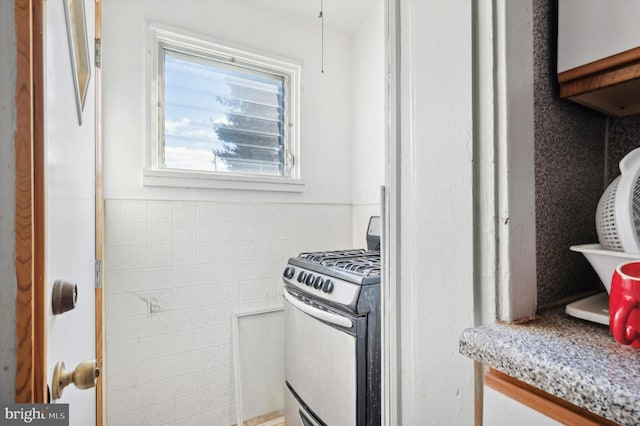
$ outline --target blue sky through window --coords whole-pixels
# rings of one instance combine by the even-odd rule
[[[284,78],[253,70],[240,68],[234,65],[165,50],[164,59],[164,150],[165,168],[275,175],[283,175],[284,137],[283,97],[284,87]]]

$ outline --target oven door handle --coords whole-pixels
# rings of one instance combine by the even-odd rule
[[[301,301],[294,296],[285,289],[284,292],[285,299],[295,307],[313,317],[345,328],[353,328],[353,322],[349,318],[336,314],[319,309]]]
[[[302,409],[300,409],[298,415],[299,413],[299,417],[302,422],[303,426],[319,426],[319,425],[311,420],[305,413]]]

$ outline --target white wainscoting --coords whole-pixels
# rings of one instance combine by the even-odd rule
[[[105,255],[106,341],[107,420],[109,424],[159,424],[166,421],[175,424],[218,424],[227,426],[236,422],[235,390],[232,348],[232,312],[271,306],[281,303],[282,291],[281,273],[288,258],[304,251],[351,248],[351,225],[352,209],[350,205],[253,203],[188,201],[107,200],[106,205]]]

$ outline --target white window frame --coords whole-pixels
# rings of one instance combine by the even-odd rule
[[[143,185],[149,186],[225,189],[295,192],[302,192],[304,188],[300,167],[300,83],[301,65],[298,61],[262,54],[246,48],[215,40],[210,37],[147,20],[146,24],[147,40],[147,81],[146,118],[147,122],[146,157],[143,175]],[[163,52],[164,48],[215,60],[230,61],[249,68],[267,72],[285,77],[285,166],[290,172],[285,176],[271,176],[209,171],[176,170],[162,167],[161,151],[163,131],[159,115],[163,112],[161,91],[163,75]]]

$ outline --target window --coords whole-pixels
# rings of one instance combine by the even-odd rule
[[[173,30],[155,23],[149,23],[150,60],[149,71],[149,124],[148,157],[145,179],[146,185],[211,187],[299,191],[301,186],[297,157],[299,65],[293,62],[266,56],[214,42],[203,37]]]

